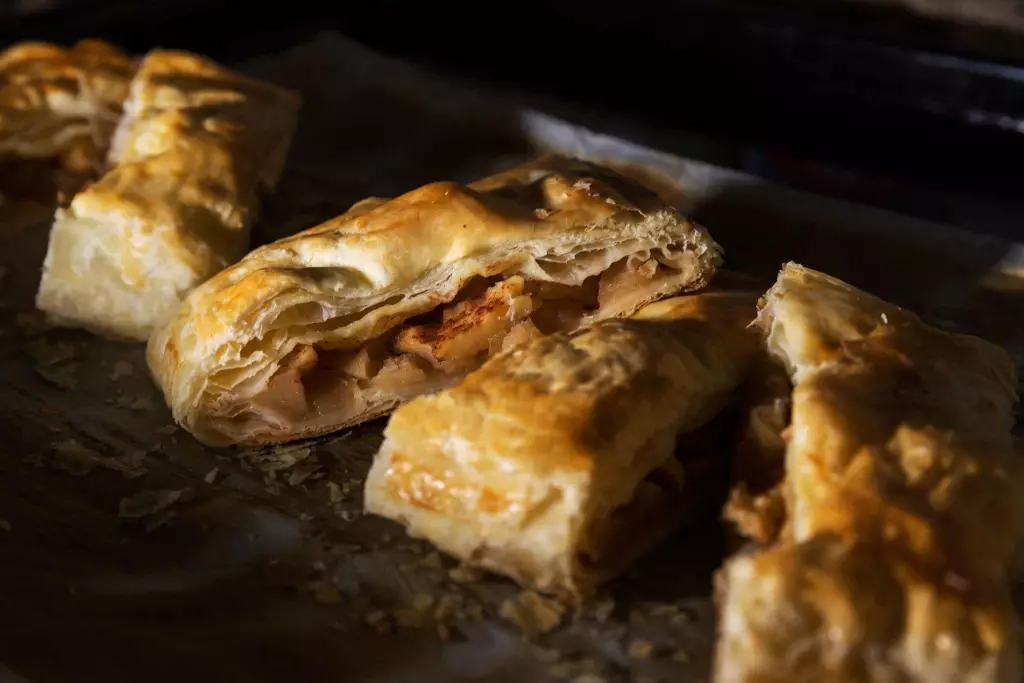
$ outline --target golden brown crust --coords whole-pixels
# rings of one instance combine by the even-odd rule
[[[64,167],[70,170],[96,173],[101,170],[111,136],[119,119],[136,66],[135,60],[102,41],[84,40],[69,48],[34,42],[17,44],[0,53],[0,155],[36,158],[62,157]]]
[[[468,563],[500,572],[534,588],[572,599],[588,594],[598,582],[617,572],[677,523],[692,501],[673,499],[645,512],[644,526],[624,529],[635,542],[623,545],[612,527],[620,511],[651,492],[640,489],[653,483],[644,479],[660,468],[677,471],[676,436],[704,425],[724,406],[757,350],[757,339],[746,327],[753,318],[756,296],[736,293],[715,293],[670,299],[647,306],[632,320],[606,320],[572,334],[546,336],[492,359],[451,390],[409,402],[394,413],[385,432],[385,441],[368,477],[365,498],[368,511],[402,521],[413,535],[424,537]],[[681,482],[691,477],[682,461]]]
[[[927,326],[914,315],[823,274],[789,263],[765,298],[759,320],[771,352],[786,365],[794,382],[791,436],[787,449],[788,531],[775,547],[730,561],[726,567],[716,679],[722,683],[830,681],[1019,681],[1022,673],[1017,621],[1009,596],[1007,573],[1022,532],[1022,482],[1010,435],[1016,398],[1014,364],[1004,351],[977,338],[946,333]]]
[[[111,170],[57,213],[37,302],[57,323],[82,327],[112,336],[145,340],[154,326],[167,320],[190,289],[243,254],[260,193],[275,186],[293,130],[298,102],[294,95],[269,84],[246,78],[203,58],[186,53],[158,50],[146,55],[131,86],[131,92],[110,151]]]
[[[258,416],[244,427],[231,426],[232,415],[252,415],[249,390],[277,373],[288,355],[304,344],[328,351],[353,351],[411,319],[452,301],[464,288],[484,278],[517,276],[531,282],[577,286],[626,258],[647,253],[677,264],[686,280],[673,283],[671,290],[652,293],[650,300],[707,285],[719,262],[719,249],[701,228],[685,221],[646,190],[603,169],[569,160],[548,157],[465,187],[448,181],[433,183],[389,201],[378,199],[363,201],[343,216],[256,250],[194,291],[168,326],[152,337],[147,357],[178,422],[208,443],[277,442],[327,432],[390,410],[400,398],[382,394],[331,422],[297,428]],[[626,316],[646,300],[616,313]]]

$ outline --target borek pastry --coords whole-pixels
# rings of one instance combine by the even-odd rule
[[[756,295],[717,292],[670,299],[650,305],[629,320],[607,320],[573,333],[543,337],[492,359],[448,391],[410,401],[393,414],[367,480],[365,498],[367,511],[401,521],[413,536],[425,538],[466,563],[507,575],[525,585],[572,601],[586,596],[602,581],[615,575],[676,527],[685,516],[712,499],[706,476],[713,470],[725,473],[728,457],[721,439],[706,439],[699,433],[732,399],[759,347],[756,335],[747,329],[755,314]]]
[[[294,128],[298,102],[294,94],[230,71],[203,58],[186,53],[160,50],[147,54],[134,80],[110,149],[111,170],[56,213],[36,304],[56,324],[85,328],[107,336],[146,340],[155,326],[167,322],[190,289],[245,254],[250,227],[255,218],[260,192],[273,188],[281,171]]]
[[[118,123],[136,66],[136,61],[113,46],[97,40],[83,40],[71,47],[35,42],[18,43],[0,54],[0,189],[10,196],[34,196],[50,191],[49,200],[70,179],[81,181],[102,172],[111,138]]]
[[[757,322],[766,334],[768,350],[785,365],[794,384],[790,433],[786,449],[787,524],[779,540],[768,549],[735,558],[726,565],[715,678],[719,683],[890,681],[930,683],[1020,681],[1022,672],[1019,632],[1007,582],[1011,559],[1021,540],[1024,493],[1011,438],[1016,391],[1015,365],[1004,351],[980,339],[933,329],[910,313],[819,272],[789,263],[767,294]]]
[[[413,397],[449,386],[500,350],[544,334],[574,330],[586,322],[631,314],[647,302],[706,285],[716,270],[720,250],[703,229],[687,221],[645,189],[599,167],[551,157],[466,186],[450,182],[435,182],[394,199],[365,199],[343,215],[314,228],[260,248],[195,290],[172,321],[151,338],[148,361],[178,422],[207,444],[268,444],[314,436],[378,417]]]

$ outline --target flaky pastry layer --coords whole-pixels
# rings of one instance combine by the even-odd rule
[[[189,290],[244,254],[260,193],[275,186],[292,136],[298,105],[297,96],[274,86],[242,76],[201,57],[181,52],[158,50],[147,54],[135,77],[108,156],[112,169],[56,213],[36,304],[57,324],[84,328],[109,336],[145,340],[155,326],[167,322]]]
[[[771,353],[785,364],[793,381],[792,419],[786,453],[787,525],[779,541],[768,549],[734,559],[725,566],[716,680],[722,683],[889,681],[930,683],[1019,681],[1022,673],[1018,624],[1009,595],[1007,571],[1021,540],[1024,491],[1010,436],[1016,399],[1014,364],[1003,350],[978,338],[947,333],[925,325],[916,316],[828,276],[794,264],[787,264],[766,296],[758,319]]]
[[[700,480],[686,440],[677,445],[677,438],[703,426],[724,407],[743,378],[757,348],[757,338],[746,328],[754,316],[756,296],[737,293],[709,293],[665,300],[642,309],[633,320],[607,320],[573,333],[543,337],[492,359],[452,389],[407,403],[393,414],[367,480],[365,498],[367,511],[401,521],[412,535],[425,538],[465,562],[510,576],[523,584],[573,600],[588,595],[599,582],[619,572],[679,523],[701,497]],[[724,470],[726,463],[721,451],[710,454]]]
[[[0,155],[34,158],[63,157],[64,164],[69,170],[94,172],[101,169],[111,137],[122,114],[122,106],[129,93],[129,84],[137,67],[135,61],[114,47],[97,40],[84,40],[68,48],[46,43],[32,42],[16,44],[0,53]]]
[[[629,315],[647,302],[706,285],[718,266],[721,251],[702,228],[686,221],[647,190],[604,169],[572,160],[546,158],[467,186],[449,182],[433,183],[391,200],[368,199],[327,223],[258,249],[195,290],[172,321],[152,338],[148,352],[150,365],[178,421],[202,441],[213,444],[281,442],[321,434],[385,414],[405,400],[449,386],[496,352],[549,332],[570,331],[594,319]]]

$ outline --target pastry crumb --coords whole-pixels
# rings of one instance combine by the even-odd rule
[[[651,658],[654,653],[655,648],[651,642],[643,640],[636,640],[631,643],[628,649],[629,656],[633,659],[646,660]]]
[[[65,390],[74,390],[78,385],[78,380],[75,374],[78,368],[77,364],[68,362],[58,365],[37,365],[34,370],[43,380],[52,385]]]
[[[385,610],[375,610],[365,616],[364,622],[373,629],[379,635],[385,635],[391,633],[393,629],[390,616]]]
[[[513,600],[505,600],[500,608],[499,614],[503,617],[516,624],[525,635],[531,638],[551,631],[561,624],[566,609],[558,602],[542,597],[534,591],[524,590]]]
[[[134,367],[131,363],[121,360],[116,362],[111,373],[109,375],[109,379],[112,381],[116,381],[123,377],[128,377],[134,375]]]
[[[305,481],[317,472],[321,467],[320,463],[313,459],[308,459],[296,464],[289,473],[287,480],[288,485],[293,487],[301,485]]]
[[[676,626],[692,622],[694,619],[692,614],[685,610],[681,610],[676,614],[672,616],[671,620],[671,624],[676,625]]]
[[[162,512],[174,504],[189,500],[193,493],[192,489],[186,488],[178,490],[148,490],[122,499],[119,506],[118,517],[125,519],[141,519]]]
[[[31,313],[21,313],[17,314],[15,321],[17,325],[26,336],[32,337],[51,330],[55,327],[48,322],[42,313],[36,311]]]
[[[448,575],[451,580],[461,584],[474,583],[480,581],[486,576],[486,572],[479,568],[464,564],[455,567],[448,571]]]
[[[333,584],[327,581],[316,581],[312,586],[312,590],[313,598],[319,603],[327,605],[335,605],[342,603],[342,596],[338,588]]]
[[[444,568],[442,559],[439,553],[434,550],[423,558],[422,563],[425,567],[436,569],[442,569]]]
[[[75,476],[84,476],[99,467],[119,472],[126,478],[133,479],[144,475],[147,471],[143,464],[145,457],[145,451],[137,450],[120,457],[111,455],[105,455],[94,449],[86,446],[73,437],[52,444],[53,454],[50,463],[53,468],[66,471]]]
[[[675,662],[680,663],[689,663],[690,659],[689,654],[684,650],[680,649],[675,651],[672,655],[671,659]]]
[[[340,486],[336,483],[332,481],[327,482],[329,500],[331,504],[336,504],[341,503],[344,499]]]
[[[600,623],[606,623],[613,613],[616,606],[615,600],[610,597],[604,597],[592,603],[591,612],[594,618]]]
[[[50,342],[43,338],[39,338],[33,340],[27,344],[26,349],[38,365],[45,367],[51,366],[72,359],[75,355],[75,349],[71,344],[62,341]]]
[[[203,476],[203,481],[208,484],[213,484],[219,474],[219,467],[215,467]]]
[[[393,615],[398,626],[405,628],[423,628],[432,618],[431,611],[435,600],[432,596],[424,594],[418,594],[414,599],[410,607],[397,609],[393,611]]]
[[[128,406],[131,410],[149,411],[155,410],[156,406],[151,397],[146,396],[144,397],[139,397],[130,402]]]
[[[4,531],[8,532],[12,531],[12,525],[8,520],[0,518],[0,528]]]

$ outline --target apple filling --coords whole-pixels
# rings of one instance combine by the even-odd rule
[[[529,280],[519,275],[474,279],[467,284],[452,301],[425,314],[406,320],[403,324],[353,350],[329,350],[310,345],[299,345],[281,360],[275,372],[244,400],[234,403],[234,415],[226,416],[234,429],[259,429],[259,422],[275,431],[285,430],[299,434],[320,433],[387,412],[403,401],[450,386],[495,354],[547,334],[572,331],[589,322],[628,314],[645,303],[679,291],[692,281],[696,258],[688,251],[672,254],[641,252],[618,261],[602,273],[588,278],[578,285]]]

